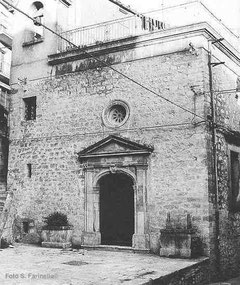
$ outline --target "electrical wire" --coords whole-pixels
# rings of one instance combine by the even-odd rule
[[[204,121],[199,122],[208,122],[212,124],[212,123],[211,119],[206,119],[202,117],[180,105],[168,99],[147,87],[138,82],[134,79],[121,72],[114,68],[110,65],[96,57],[82,48],[81,47],[81,51],[90,57],[94,59],[110,69],[114,71],[142,88],[157,96],[171,104],[195,116],[196,117],[200,118]],[[76,45],[67,39],[45,25],[41,24],[43,27],[63,40],[67,42],[71,45],[78,49],[80,49],[80,47]],[[20,13],[24,15],[28,18],[34,22],[36,20],[23,11],[13,5],[7,1],[5,0],[1,0],[16,10]],[[213,90],[212,92],[216,93],[223,94],[234,92],[236,92],[236,89],[227,89],[223,90]],[[30,80],[30,81],[42,79],[52,78],[52,75],[48,77],[44,77],[37,79]],[[200,93],[206,94],[211,92],[208,91],[204,91]],[[218,124],[214,124],[216,125],[212,127],[219,127]],[[141,129],[145,129],[143,128],[137,128],[138,130]],[[67,74],[63,75],[60,76],[66,76]],[[159,125],[155,127],[159,128]],[[126,130],[120,130],[123,131],[128,131]],[[89,133],[85,133],[84,135],[88,134]],[[105,132],[101,132],[99,133],[103,133]]]
[[[181,109],[186,112],[191,114],[203,120],[205,120],[205,118],[195,113],[179,104],[172,101],[158,93],[148,87],[145,86],[134,79],[119,71],[118,70],[107,63],[101,60],[85,50],[86,49],[81,48],[81,49],[75,44],[59,34],[47,26],[41,23],[37,22],[37,23],[43,27],[47,30],[59,37],[75,48],[79,49],[82,52],[88,56],[112,70],[137,85],[160,98],[165,101]],[[5,0],[0,0],[2,1],[14,9],[28,18],[34,22],[37,20],[33,18],[26,13],[20,9],[16,7],[7,1]]]
[[[160,125],[148,126],[132,128],[114,130],[105,131],[89,132],[79,133],[68,135],[63,135],[47,136],[33,137],[29,138],[29,139],[34,140],[44,139],[55,138],[61,138],[65,137],[69,138],[78,137],[89,135],[104,135],[109,134],[107,135],[125,132],[145,131],[150,130],[154,130],[162,128],[173,128],[178,127],[191,126],[196,127],[203,123],[207,122],[205,121],[200,121],[200,122],[193,123],[195,122],[188,123],[190,122],[182,123],[166,124]],[[29,140],[26,138],[18,139],[20,138],[16,139],[10,139],[9,142],[22,141],[24,141]]]

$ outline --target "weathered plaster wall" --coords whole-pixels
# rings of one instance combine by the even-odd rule
[[[49,76],[51,73],[51,69],[46,64],[48,54],[56,53],[58,49],[58,37],[45,28],[43,30],[42,41],[33,43],[26,46],[22,46],[30,41],[26,35],[30,32],[36,31],[37,26],[34,25],[33,21],[20,13],[15,13],[13,24],[13,45],[12,49],[13,53],[12,62],[12,67],[18,72],[18,77],[15,77],[15,72],[11,73],[11,83],[18,83],[19,79],[17,78],[24,79],[25,77],[32,78],[36,78]],[[50,29],[59,33],[63,30],[68,30],[73,27],[68,22],[71,13],[73,13],[72,8],[68,8],[58,0],[57,1],[49,0],[50,1],[43,0],[39,1],[44,5],[42,23]],[[19,0],[17,7],[23,11],[31,17],[35,17],[31,7],[34,1],[28,0]]]
[[[209,222],[207,156],[205,145],[205,128],[202,124],[195,126],[191,125],[194,116],[174,106],[127,80],[108,68],[99,68],[70,74],[47,80],[40,80],[28,84],[25,92],[19,87],[12,96],[12,106],[11,137],[9,167],[12,177],[17,176],[19,181],[16,191],[18,199],[17,216],[23,218],[33,218],[39,227],[43,217],[55,210],[67,213],[70,221],[74,226],[74,239],[80,241],[84,223],[84,183],[82,169],[77,159],[77,152],[107,136],[110,132],[127,138],[131,140],[153,145],[154,149],[149,168],[149,183],[147,193],[147,204],[149,231],[151,238],[151,249],[156,251],[159,247],[158,240],[160,229],[165,227],[167,213],[171,212],[172,217],[176,220],[185,218],[187,213],[191,213],[193,217],[193,223],[204,242],[205,254],[208,250]],[[203,116],[204,102],[204,97],[194,95],[190,88],[191,85],[203,86],[204,82],[203,72],[205,65],[201,53],[197,56],[186,51],[167,55],[149,58],[116,65],[114,67],[169,99],[193,111],[195,101],[199,116]],[[116,99],[122,99],[130,105],[130,117],[126,124],[119,129],[114,130],[104,127],[101,116],[103,111],[110,101]],[[27,122],[23,120],[23,97],[37,96],[37,117],[36,121]],[[27,177],[27,163],[32,163],[33,171],[31,179]],[[188,125],[175,127],[167,125],[186,123]]]

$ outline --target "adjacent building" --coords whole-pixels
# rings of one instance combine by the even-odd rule
[[[161,230],[170,226],[175,229],[188,229],[189,223],[200,241],[199,247],[201,254],[210,257],[212,267],[227,277],[239,273],[239,225],[240,221],[238,199],[239,193],[240,111],[236,94],[240,66],[239,38],[220,21],[200,2],[196,1],[150,13],[146,18],[125,14],[113,3],[102,1],[106,8],[106,20],[98,9],[85,9],[86,1],[19,1],[19,7],[35,18],[34,22],[19,14],[13,44],[11,108],[8,180],[9,189],[14,192],[12,219],[12,239],[28,242],[38,242],[44,217],[55,211],[66,213],[74,229],[73,244],[77,246],[95,247],[112,245],[127,246],[144,251],[161,252]],[[38,24],[43,23],[66,38],[68,42]],[[91,0],[88,5],[99,2]]]
[[[12,39],[11,32],[11,24],[12,14],[8,7],[0,3],[0,211],[1,213],[5,200],[7,187],[6,189],[7,175],[8,153],[9,117],[9,99],[10,87],[9,82],[10,78],[11,56]]]

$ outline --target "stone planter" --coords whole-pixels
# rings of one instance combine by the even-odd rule
[[[185,258],[193,258],[199,256],[201,252],[201,248],[200,241],[199,237],[197,237],[195,231],[192,229],[163,229],[162,231],[161,229],[160,244],[161,245],[160,252],[160,256],[174,257]]]
[[[196,234],[196,230],[192,228],[191,215],[187,213],[186,220],[181,224],[179,219],[176,221],[172,220],[168,212],[166,222],[166,228],[161,230],[160,243],[160,256],[174,257],[183,258],[193,258],[199,256],[201,253],[201,243],[200,239]]]
[[[71,226],[60,226],[62,227],[58,227],[49,229],[43,229],[41,234],[42,244],[43,247],[54,248],[67,248],[72,246],[72,241],[73,227]]]

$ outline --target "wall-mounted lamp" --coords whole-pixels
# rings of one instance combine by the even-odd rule
[[[238,104],[240,107],[240,90],[236,90],[236,94],[235,97],[237,102],[237,106]]]
[[[198,56],[199,54],[197,48],[193,45],[194,44],[190,42],[189,44],[189,48],[188,49],[191,54],[194,55]]]

